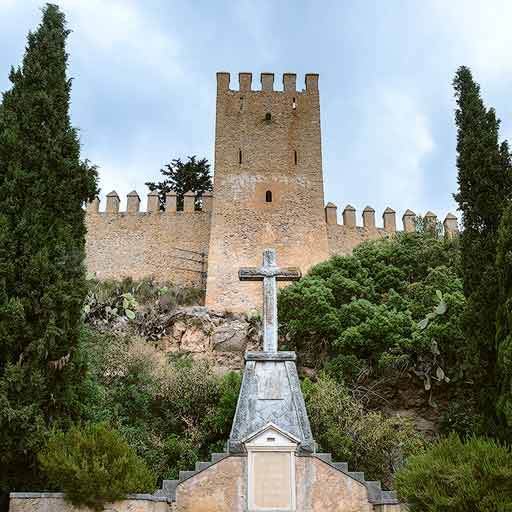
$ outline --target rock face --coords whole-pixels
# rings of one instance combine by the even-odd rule
[[[195,306],[177,310],[169,319],[168,323],[167,334],[160,339],[160,347],[166,352],[190,354],[193,358],[207,360],[221,372],[243,368],[245,351],[261,350],[261,326],[259,320],[246,318],[244,314],[229,314],[213,312],[202,306]]]

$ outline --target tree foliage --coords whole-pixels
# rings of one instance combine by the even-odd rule
[[[198,160],[196,156],[190,156],[186,162],[182,162],[180,158],[174,159],[162,169],[160,171],[164,179],[159,182],[147,182],[146,184],[151,191],[157,191],[159,195],[161,211],[165,209],[166,194],[172,191],[176,192],[177,200],[177,210],[183,209],[184,194],[189,191],[193,191],[196,195],[196,207],[200,207],[201,196],[206,191],[211,191],[213,187],[210,171],[210,165],[205,158]]]
[[[454,433],[430,447],[422,454],[411,456],[397,475],[397,490],[400,498],[407,503],[411,512],[503,512],[512,511],[512,454],[509,448],[492,439],[473,437],[464,442]]]
[[[499,304],[497,313],[496,334],[498,390],[497,405],[497,412],[500,419],[500,423],[504,425],[505,437],[512,439],[510,432],[512,428],[512,205],[508,205],[502,217],[498,235],[497,255],[496,262],[499,290],[498,298]]]
[[[145,461],[160,481],[164,479],[175,478],[180,470],[189,470],[201,456],[205,461],[209,456],[209,452],[222,450],[223,445],[229,435],[241,381],[241,375],[233,372],[219,378],[206,363],[193,363],[188,357],[169,361],[164,352],[143,339],[133,338],[126,339],[88,331],[88,339],[85,348],[90,355],[90,398],[84,419],[93,422],[106,421],[115,426],[121,434]]]
[[[306,403],[314,437],[324,451],[331,452],[336,461],[348,461],[350,467],[365,472],[367,479],[377,479],[382,481],[385,486],[392,486],[395,471],[401,466],[407,456],[420,452],[423,448],[424,442],[408,419],[399,417],[389,418],[378,412],[365,412],[361,404],[353,398],[346,386],[326,376],[321,376],[315,383],[305,380],[303,386]]]
[[[462,267],[465,296],[467,300],[464,318],[464,331],[468,346],[467,357],[474,367],[482,392],[482,407],[486,409],[489,416],[493,416],[493,402],[489,397],[494,397],[496,386],[495,369],[496,363],[495,332],[496,311],[498,307],[496,256],[497,233],[503,210],[512,191],[511,159],[508,144],[499,142],[499,121],[493,108],[487,109],[481,98],[479,85],[475,82],[469,69],[463,66],[458,69],[454,81],[455,96],[457,103],[455,118],[457,129],[457,162],[459,191],[454,196],[462,213],[463,231],[461,235]]]
[[[146,492],[153,493],[157,482],[146,465],[128,445],[121,435],[107,425],[101,423],[88,425],[82,428],[73,427],[65,433],[57,431],[51,434],[44,447],[37,456],[43,472],[52,486],[56,489],[64,491],[66,499],[76,506],[86,506],[98,511],[104,510],[104,504],[122,499],[129,493]]]
[[[441,382],[461,378],[464,342],[460,326],[460,318],[464,303],[459,268],[457,240],[439,239],[430,232],[399,235],[392,239],[368,242],[355,249],[352,256],[336,256],[312,268],[304,278],[280,291],[279,304],[281,331],[290,346],[296,348],[307,362],[319,366],[328,361],[331,368],[336,364],[332,357],[344,358],[345,364],[350,359],[352,366],[368,365],[374,369],[411,370],[423,379],[427,390],[434,381]]]
[[[66,73],[68,56],[65,47],[68,34],[64,16],[57,6],[49,4],[43,10],[42,22],[36,31],[29,34],[22,66],[10,71],[11,89],[4,93],[0,111],[0,420],[0,481],[7,486],[26,481],[33,468],[33,448],[40,440],[43,426],[60,418],[71,418],[79,413],[80,405],[79,386],[83,373],[81,363],[76,356],[81,323],[82,307],[86,292],[84,265],[85,228],[83,204],[97,194],[95,169],[80,159],[80,145],[77,131],[71,125],[69,113],[71,82]]]

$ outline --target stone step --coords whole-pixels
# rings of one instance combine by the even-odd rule
[[[382,502],[386,503],[387,502],[393,502],[393,503],[398,501],[398,499],[396,491],[388,491],[384,490],[383,492],[382,490]]]
[[[180,482],[189,478],[196,474],[196,471],[192,470],[193,471],[179,471],[179,480]]]
[[[380,481],[367,481],[365,482],[368,492],[368,497],[370,502],[380,502],[382,498],[382,494],[381,483]]]
[[[330,453],[316,453],[315,455],[322,460],[330,464],[332,463],[332,457]]]
[[[361,482],[364,482],[364,472],[348,472],[348,475],[357,480]]]
[[[218,462],[228,456],[228,454],[223,452],[224,453],[212,453],[211,456],[211,460],[213,463]]]
[[[337,469],[343,472],[348,472],[348,463],[346,462],[334,462],[333,465]]]
[[[214,464],[213,462],[196,462],[195,467],[196,472],[198,472],[203,470]]]
[[[160,496],[164,496],[173,501],[175,501],[176,497],[176,488],[179,480],[163,480],[162,484],[162,488],[156,491],[155,495]]]

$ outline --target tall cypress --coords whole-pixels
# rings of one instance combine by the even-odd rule
[[[97,193],[95,168],[80,160],[80,143],[76,129],[71,126],[69,112],[71,81],[67,76],[66,40],[69,34],[63,14],[56,5],[47,4],[43,11],[42,22],[35,32],[29,33],[22,66],[10,72],[11,89],[4,93],[0,111],[0,492],[14,488],[29,487],[33,468],[33,453],[45,428],[60,418],[71,418],[78,413],[81,372],[77,349],[81,324],[81,312],[86,293],[84,264],[85,228],[83,204]]]
[[[498,235],[497,256],[496,261],[499,289],[499,302],[496,325],[497,373],[498,394],[496,407],[498,417],[508,440],[512,440],[512,201],[505,210],[500,225]]]
[[[496,258],[497,233],[503,211],[512,189],[511,161],[507,142],[499,143],[499,121],[494,110],[486,108],[481,98],[479,85],[475,82],[469,69],[463,66],[458,69],[454,81],[455,94],[457,105],[455,120],[457,128],[457,161],[459,190],[455,196],[462,214],[463,231],[461,235],[461,242],[464,288],[467,304],[463,320],[468,347],[468,361],[472,368],[480,390],[482,407],[490,419],[494,417],[493,403],[496,396],[496,367],[495,324],[498,305]]]

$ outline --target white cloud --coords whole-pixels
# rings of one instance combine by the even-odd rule
[[[449,43],[446,48],[446,52],[454,57],[458,61],[475,68],[481,73],[485,74],[487,79],[499,79],[500,77],[512,75],[512,64],[510,60],[510,49],[512,45],[512,32],[510,25],[512,18],[512,2],[508,0],[494,0],[490,1],[474,0],[431,0],[430,5],[434,20],[444,33]]]
[[[183,67],[180,61],[181,46],[176,35],[169,31],[164,32],[158,22],[148,15],[143,3],[130,0],[60,0],[59,4],[66,13],[69,26],[74,30],[71,40],[75,54],[83,60],[108,57],[113,68],[123,65],[138,69],[141,73],[150,71],[159,75],[159,79],[173,81],[182,79],[184,75]],[[110,73],[111,69],[104,69],[104,73]],[[98,72],[102,71],[99,67]]]

